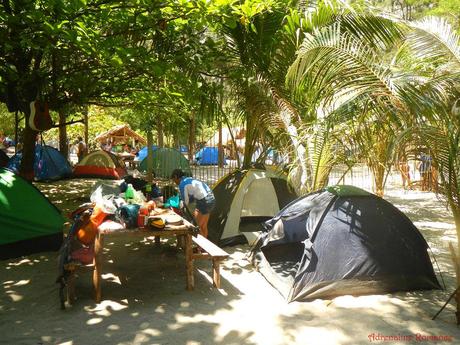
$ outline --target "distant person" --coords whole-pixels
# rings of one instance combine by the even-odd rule
[[[405,189],[409,188],[410,190],[411,180],[410,173],[410,169],[409,165],[405,156],[402,156],[399,161],[397,167],[401,175],[403,188]]]
[[[108,152],[111,152],[112,148],[112,143],[109,142],[107,143],[102,146],[102,149]]]
[[[423,191],[427,191],[431,189],[432,169],[432,159],[430,155],[422,153],[420,157],[420,162],[418,166],[422,181],[421,184],[421,190]]]
[[[87,147],[81,136],[79,136],[76,143],[77,147],[77,151],[78,161],[79,163],[87,153]]]
[[[175,184],[179,186],[179,190],[181,197],[187,207],[192,201],[196,201],[196,207],[193,212],[193,216],[195,219],[198,226],[199,226],[201,235],[207,238],[208,236],[208,230],[207,226],[211,212],[215,206],[215,197],[210,187],[202,181],[190,177],[186,177],[184,173],[181,169],[175,169],[172,173],[171,178]]]
[[[126,153],[131,153],[131,149],[130,145],[126,144],[123,146],[123,152]]]
[[[136,154],[141,148],[141,143],[140,145],[139,140],[135,140],[134,147],[133,146],[133,151],[136,151]]]

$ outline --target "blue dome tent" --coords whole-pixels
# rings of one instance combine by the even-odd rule
[[[195,161],[196,161],[198,165],[217,165],[218,163],[218,159],[219,155],[217,147],[205,147],[201,149],[195,154]],[[227,164],[225,158],[224,159],[224,164]]]
[[[139,150],[136,155],[136,160],[140,161],[140,162],[144,160],[147,156],[148,152],[148,148],[149,147],[145,146]],[[158,146],[154,145],[152,145],[152,149],[154,152],[157,148],[158,150]]]
[[[36,145],[35,150],[34,171],[35,179],[38,181],[57,180],[69,177],[72,175],[72,169],[69,163],[59,151],[52,147],[47,145]],[[22,156],[22,152],[19,152],[11,158],[8,163],[8,168],[16,172],[18,172],[21,162]]]

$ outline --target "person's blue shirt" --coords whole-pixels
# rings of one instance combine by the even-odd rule
[[[200,200],[204,198],[209,194],[213,192],[208,185],[201,181],[190,177],[185,177],[181,179],[179,185],[179,189],[181,196],[183,200],[186,205],[195,200]]]
[[[421,161],[420,168],[419,168],[421,173],[423,173],[428,172],[431,168],[432,159],[430,155],[424,154],[422,154],[420,158]]]

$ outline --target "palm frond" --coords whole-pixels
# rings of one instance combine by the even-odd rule
[[[373,15],[367,15],[352,13],[346,13],[346,14],[337,19],[340,21],[342,29],[350,35],[354,36],[357,40],[363,40],[368,45],[376,49],[383,51],[394,48],[395,45],[400,43],[405,37],[408,28],[403,24],[384,17]]]
[[[434,59],[443,61],[450,60],[455,62],[457,68],[460,68],[460,37],[454,30],[447,20],[443,18],[430,16],[411,24],[415,31],[408,36],[408,42],[414,51],[416,56],[427,59]]]
[[[298,52],[297,58],[294,63],[290,66],[287,77],[288,83],[297,93],[308,92],[310,97],[320,100],[327,104],[333,101],[338,90],[348,90],[357,97],[366,94],[377,102],[398,107],[402,106],[397,97],[397,89],[394,85],[391,76],[391,70],[386,66],[382,64],[380,57],[374,49],[362,41],[342,30],[340,22],[307,36]]]

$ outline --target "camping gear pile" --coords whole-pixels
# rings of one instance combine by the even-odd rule
[[[60,283],[61,306],[64,303],[63,291],[68,282],[72,265],[78,264],[87,265],[92,263],[94,259],[94,250],[95,240],[98,232],[107,233],[126,229],[147,228],[160,230],[170,223],[178,226],[183,221],[181,217],[161,216],[162,212],[157,206],[163,206],[163,196],[159,187],[155,184],[150,184],[144,180],[129,175],[118,185],[111,184],[106,182],[98,182],[93,186],[90,198],[90,203],[83,204],[69,215],[72,225],[66,238],[60,250],[59,267],[59,274],[56,282]],[[177,195],[173,195],[167,203],[170,207],[176,201]]]

